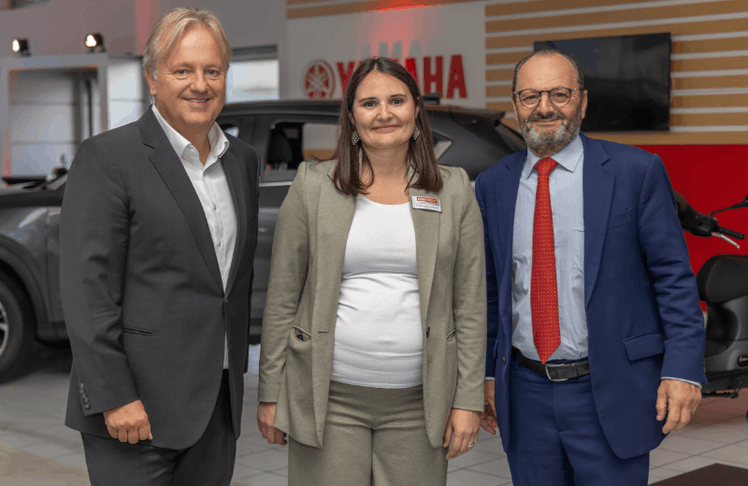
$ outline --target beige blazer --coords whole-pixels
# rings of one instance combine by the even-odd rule
[[[280,210],[275,233],[267,298],[263,322],[260,367],[259,401],[277,403],[274,426],[305,445],[322,449],[332,362],[339,292],[345,248],[356,204],[356,197],[338,192],[332,181],[334,161],[302,163]],[[451,408],[483,411],[486,340],[485,254],[482,217],[467,175],[461,168],[443,167],[444,187],[435,193],[410,188],[410,195],[435,197],[441,201],[441,212],[411,208],[416,238],[416,249],[423,336],[423,384],[425,420],[428,437],[432,447],[440,447]]]

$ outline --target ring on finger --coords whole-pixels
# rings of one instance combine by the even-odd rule
[[[470,449],[473,448],[476,444],[476,442],[472,441],[470,442],[469,442],[467,446],[469,450]]]

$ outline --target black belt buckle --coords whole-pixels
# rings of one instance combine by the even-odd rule
[[[547,363],[543,365],[543,367],[546,375],[550,381],[555,382],[563,382],[568,380],[570,378],[555,378],[551,377],[549,370],[551,368],[561,368],[569,366],[571,364],[551,364]]]

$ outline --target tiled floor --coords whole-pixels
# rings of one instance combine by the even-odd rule
[[[62,426],[70,365],[70,350],[39,347],[35,349],[35,360],[22,375],[14,381],[0,384],[0,486],[75,486],[88,484],[79,434]],[[748,390],[737,399],[705,398],[688,428],[670,435],[651,455],[650,482],[658,481],[717,462],[748,469],[748,423],[745,418],[748,407]],[[250,372],[245,376],[246,397],[243,425],[244,435],[239,439],[237,463],[232,486],[280,486],[286,484],[286,448],[268,445],[257,432],[255,417],[257,390],[257,361],[260,347],[252,346]],[[481,439],[473,451],[451,461],[449,465],[448,486],[494,486],[511,484],[509,469],[498,438],[482,433]]]

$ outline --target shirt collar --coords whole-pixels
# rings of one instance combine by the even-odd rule
[[[567,146],[551,156],[559,165],[568,171],[573,173],[582,161],[584,153],[582,138],[578,134]],[[522,178],[530,178],[535,164],[541,159],[528,148],[524,166],[522,172]]]
[[[168,140],[178,156],[182,159],[186,151],[193,146],[188,140],[173,128],[167,122],[160,113],[154,103],[152,107],[157,120],[164,131]],[[215,155],[216,159],[222,157],[229,148],[229,142],[225,135],[216,122],[214,122],[208,134],[211,151],[208,159],[211,159],[211,155]]]

